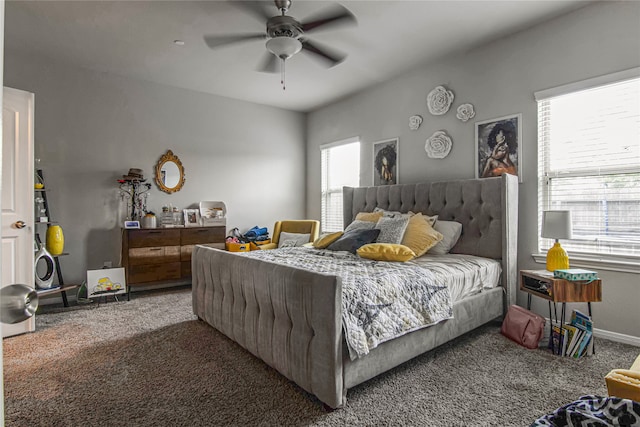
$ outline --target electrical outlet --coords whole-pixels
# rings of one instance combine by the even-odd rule
[[[103,266],[103,268],[112,268],[112,262],[110,261],[104,261]]]

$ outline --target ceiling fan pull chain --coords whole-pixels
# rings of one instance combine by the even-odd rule
[[[286,62],[285,58],[281,58],[281,82],[283,90],[283,91],[286,90],[285,83],[286,74],[285,73],[285,62]]]

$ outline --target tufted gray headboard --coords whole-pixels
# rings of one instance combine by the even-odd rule
[[[438,215],[440,220],[451,220],[459,222],[463,225],[461,238],[450,252],[474,255],[501,260],[503,265],[503,284],[508,294],[507,301],[509,305],[515,303],[517,276],[517,246],[518,184],[517,177],[505,174],[500,177],[436,182],[372,187],[343,187],[343,215],[345,227],[352,222],[358,212],[371,212],[375,207],[405,213],[410,211],[421,212],[426,215]]]

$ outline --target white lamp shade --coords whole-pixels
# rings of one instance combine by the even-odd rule
[[[282,37],[276,37],[269,39],[266,43],[266,47],[268,50],[279,58],[283,59],[287,59],[299,52],[302,48],[302,43],[298,39],[294,38],[281,36]]]
[[[572,229],[571,212],[566,210],[543,211],[542,237],[556,239],[572,239]]]

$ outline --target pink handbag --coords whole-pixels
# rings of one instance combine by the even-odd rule
[[[546,322],[544,318],[528,310],[516,305],[511,305],[509,308],[501,328],[501,333],[508,338],[525,347],[531,349],[536,349],[543,336]]]

